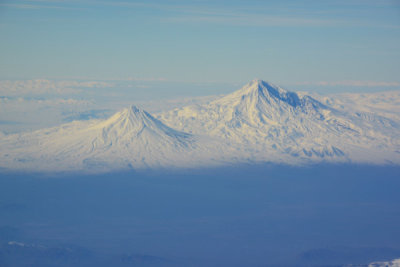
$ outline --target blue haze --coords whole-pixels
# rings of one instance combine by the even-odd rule
[[[400,166],[326,165],[306,167],[259,165],[189,171],[132,172],[85,176],[79,174],[55,175],[2,173],[0,180],[0,266],[249,266],[341,266],[345,264],[366,264],[373,261],[400,258]]]

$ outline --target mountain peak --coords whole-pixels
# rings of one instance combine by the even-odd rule
[[[246,85],[244,86],[249,86],[247,85],[254,86],[260,86],[264,85],[265,87],[265,85],[276,86],[271,83],[267,81],[260,79],[254,79],[252,80]]]
[[[121,115],[125,117],[126,118],[134,118],[138,119],[141,118],[141,119],[147,115],[148,115],[148,113],[142,109],[134,105],[132,105],[127,108],[126,108],[121,111]]]
[[[265,90],[272,96],[279,97],[277,98],[282,98],[282,96],[289,94],[296,94],[297,96],[297,93],[290,91],[287,90],[281,87],[267,81],[261,80],[257,79],[259,80],[254,80],[249,83],[249,84],[251,87],[255,87],[259,90]]]
[[[298,95],[296,93],[288,91],[280,87],[275,85],[272,83],[259,79],[254,79],[245,85],[240,89],[236,92],[245,94],[252,93],[262,93],[265,95],[269,95],[275,97],[281,98],[285,95],[290,93]]]
[[[115,144],[117,147],[121,145],[125,147],[133,145],[142,142],[141,145],[144,145],[150,143],[158,145],[162,143],[166,146],[173,144],[179,146],[187,146],[191,141],[191,135],[186,133],[175,130],[169,127],[144,110],[134,105],[133,105],[116,113],[112,117],[98,125],[101,130],[101,138],[103,144]],[[137,140],[134,142],[131,140]]]
[[[254,79],[248,83],[239,90],[260,90],[263,88],[279,88],[279,87],[269,82],[259,79]]]
[[[247,98],[256,99],[264,99],[268,102],[272,101],[277,102],[284,102],[295,108],[301,105],[301,100],[298,94],[294,92],[288,91],[284,89],[269,82],[262,80],[258,79],[254,79],[240,89],[227,96],[227,98],[238,98],[243,99]]]
[[[135,113],[140,113],[144,111],[135,105],[132,105],[127,109],[131,109],[129,110]]]
[[[186,133],[180,133],[167,126],[147,112],[139,107],[132,105],[124,109],[105,121],[105,127],[117,129],[121,133],[135,133],[141,132],[145,129],[149,131],[161,133],[169,135],[179,135],[186,136]]]
[[[134,105],[132,105],[127,108],[124,109],[117,113],[109,119],[112,124],[116,122],[124,124],[124,127],[128,127],[127,126],[135,128],[139,128],[139,129],[149,124],[153,124],[156,120],[154,117],[144,110]]]

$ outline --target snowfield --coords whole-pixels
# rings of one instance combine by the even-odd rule
[[[396,259],[391,261],[385,262],[374,262],[369,264],[368,267],[400,267],[400,259]]]
[[[381,164],[400,164],[400,94],[396,92],[373,94],[345,94],[323,97],[287,91],[282,88],[261,80],[254,80],[237,91],[204,104],[188,106],[153,115],[135,106],[124,109],[106,120],[76,121],[52,128],[18,134],[0,135],[0,167],[8,170],[45,171],[81,171],[98,172],[114,170],[153,168],[185,168],[243,163],[273,162],[297,165],[322,162],[349,162]]]

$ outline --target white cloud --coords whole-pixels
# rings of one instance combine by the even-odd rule
[[[66,114],[77,113],[92,109],[93,109],[94,102],[89,100],[76,99],[72,98],[58,98],[48,99],[36,98],[14,97],[0,97],[0,131],[8,133],[14,133],[29,130],[33,130],[55,126],[61,124]]]
[[[166,78],[158,77],[139,78],[137,77],[129,77],[125,79],[120,79],[120,81],[127,81],[144,82],[164,82],[169,81]]]
[[[76,106],[87,106],[94,103],[92,101],[84,100],[69,98],[44,99],[32,99],[20,97],[16,98],[15,98],[4,97],[0,98],[0,104],[2,104],[2,108],[3,108],[7,105],[22,105],[20,104],[27,105],[44,106],[49,107],[57,107],[61,105]]]
[[[0,81],[0,96],[19,96],[32,95],[55,94],[73,94],[80,93],[83,88],[96,88],[113,87],[115,84],[101,81],[73,81],[69,80],[63,81],[58,81],[43,79],[37,79],[33,80],[4,80]]]
[[[362,87],[396,87],[400,86],[400,82],[379,81],[370,81],[350,80],[347,80],[343,81],[326,81],[306,82],[299,82],[294,84],[297,85],[305,85],[324,86],[341,86]]]

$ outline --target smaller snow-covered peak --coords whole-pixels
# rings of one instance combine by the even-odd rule
[[[107,139],[108,137],[112,137],[115,141],[122,138],[129,139],[133,137],[153,135],[160,139],[171,138],[185,138],[191,135],[177,131],[167,126],[163,123],[144,110],[136,106],[133,105],[128,108],[126,108],[115,114],[109,119],[98,125],[102,130],[103,138]]]
[[[120,111],[115,114],[110,118],[104,122],[103,127],[108,128],[124,129],[124,131],[131,131],[135,132],[139,131],[145,127],[153,128],[159,126],[160,122],[154,118],[154,117],[144,110],[132,104],[131,106]]]
[[[143,113],[144,111],[138,107],[134,105],[132,105],[128,108],[131,112],[136,113]]]
[[[136,129],[140,129],[146,126],[151,125],[157,124],[157,120],[154,117],[144,110],[132,104],[131,106],[120,111],[115,114],[105,122],[108,124],[114,126],[117,124],[121,127],[124,128]]]
[[[126,118],[143,119],[143,118],[148,116],[149,115],[147,112],[140,108],[134,105],[131,105],[130,107],[123,109],[120,113],[121,116]]]

